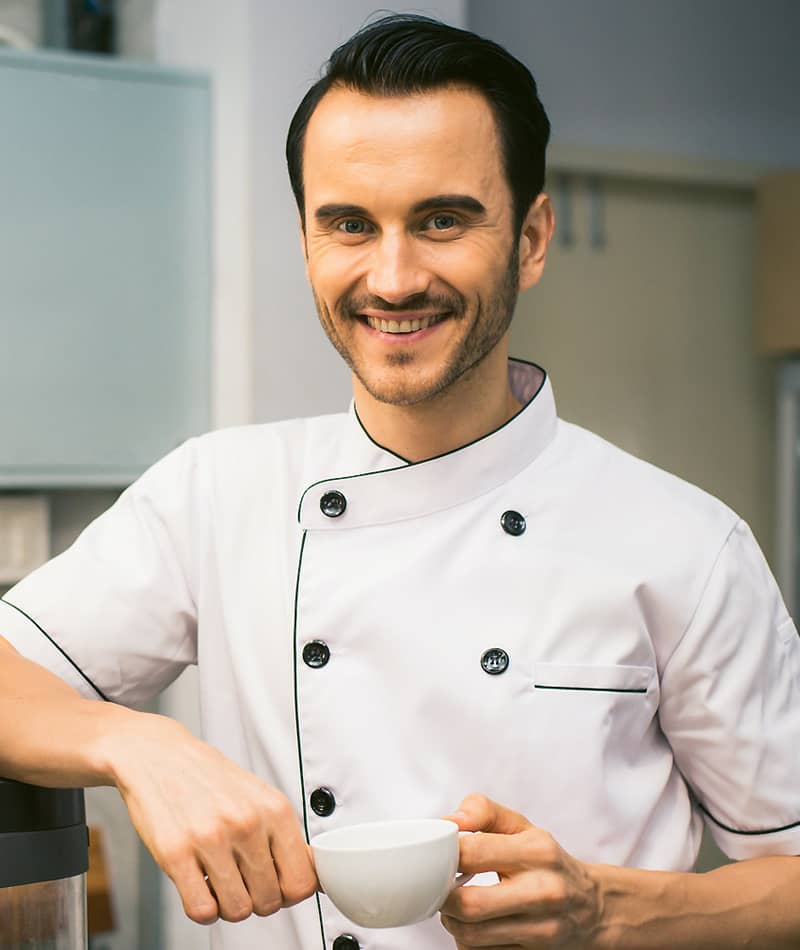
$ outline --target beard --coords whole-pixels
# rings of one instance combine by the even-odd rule
[[[335,319],[330,310],[312,289],[320,321],[330,341],[367,392],[378,401],[399,406],[410,406],[433,399],[482,362],[507,332],[511,323],[519,292],[519,250],[516,240],[505,268],[483,298],[480,293],[476,297],[474,312],[470,315],[467,300],[453,288],[440,293],[425,293],[412,296],[397,304],[391,304],[376,296],[365,294],[345,294],[335,307]],[[389,347],[381,367],[368,363],[348,342],[348,329],[353,327],[364,309],[378,309],[389,315],[394,311],[417,310],[447,314],[447,319],[470,324],[467,330],[433,375],[415,372],[416,355],[403,347]],[[406,367],[407,372],[396,372]]]

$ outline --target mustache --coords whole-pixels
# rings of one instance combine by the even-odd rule
[[[388,313],[415,310],[440,313],[446,311],[451,312],[456,316],[462,315],[465,310],[465,301],[459,294],[421,293],[410,296],[399,303],[391,303],[378,296],[365,294],[345,296],[340,302],[338,308],[343,315],[354,318],[365,309],[378,310]]]

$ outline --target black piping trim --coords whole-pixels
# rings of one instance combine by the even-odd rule
[[[715,824],[722,829],[730,833],[746,836],[755,836],[776,833],[785,831],[800,827],[800,821],[779,827],[762,830],[743,830],[732,828],[724,824],[714,817],[703,805],[698,803],[700,810]]]
[[[300,731],[298,679],[298,646],[297,639],[298,609],[300,577],[307,532],[303,531],[299,555],[295,589],[293,627],[293,667],[294,689],[295,722],[297,743],[302,805],[303,805],[303,824],[306,841],[310,845],[310,839],[308,827],[305,780],[303,766],[302,747]],[[320,900],[318,891],[315,896],[319,919],[323,950],[326,948],[326,940]]]
[[[104,701],[109,702],[111,701],[80,668],[74,661],[44,629],[32,618],[23,610],[5,598],[0,598],[6,604],[16,610],[21,614],[41,632],[71,665],[86,682],[98,695]]]
[[[542,380],[539,387],[529,401],[516,413],[512,417],[495,429],[461,446],[435,456],[415,462],[410,461],[390,468],[337,477],[332,477],[318,480],[307,487],[301,496],[297,511],[297,519],[299,524],[303,499],[308,492],[317,486],[330,482],[339,482],[372,475],[377,475],[421,465],[449,456],[468,448],[477,443],[489,438],[509,425],[530,405],[534,402],[544,387],[548,377],[547,370],[532,361],[514,358],[514,362],[522,363],[533,367],[543,372]],[[402,457],[390,452],[373,439],[364,427],[356,411],[356,416],[362,429],[367,436],[376,446],[400,459]]]
[[[623,693],[646,694],[648,688],[616,688],[594,687],[562,686],[558,686],[538,684],[533,684],[537,689],[572,691],[586,691],[610,693]]]

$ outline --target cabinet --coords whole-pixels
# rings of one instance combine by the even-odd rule
[[[774,354],[800,353],[800,231],[797,226],[800,219],[800,171],[770,174],[759,183],[757,207],[756,335],[759,348],[762,352]]]
[[[210,87],[204,75],[89,56],[0,52],[0,174],[3,196],[0,218],[0,488],[116,486],[128,484],[150,464],[188,437],[209,428],[211,284]]]

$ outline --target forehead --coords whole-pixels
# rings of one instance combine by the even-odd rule
[[[430,195],[450,193],[470,194],[483,201],[502,200],[506,187],[495,121],[487,99],[477,91],[461,88],[447,88],[415,95],[389,96],[367,95],[350,89],[334,87],[323,97],[308,123],[304,145],[303,168],[307,210],[310,205],[353,198],[344,192],[359,191],[362,204],[394,195],[397,200],[416,200]]]

